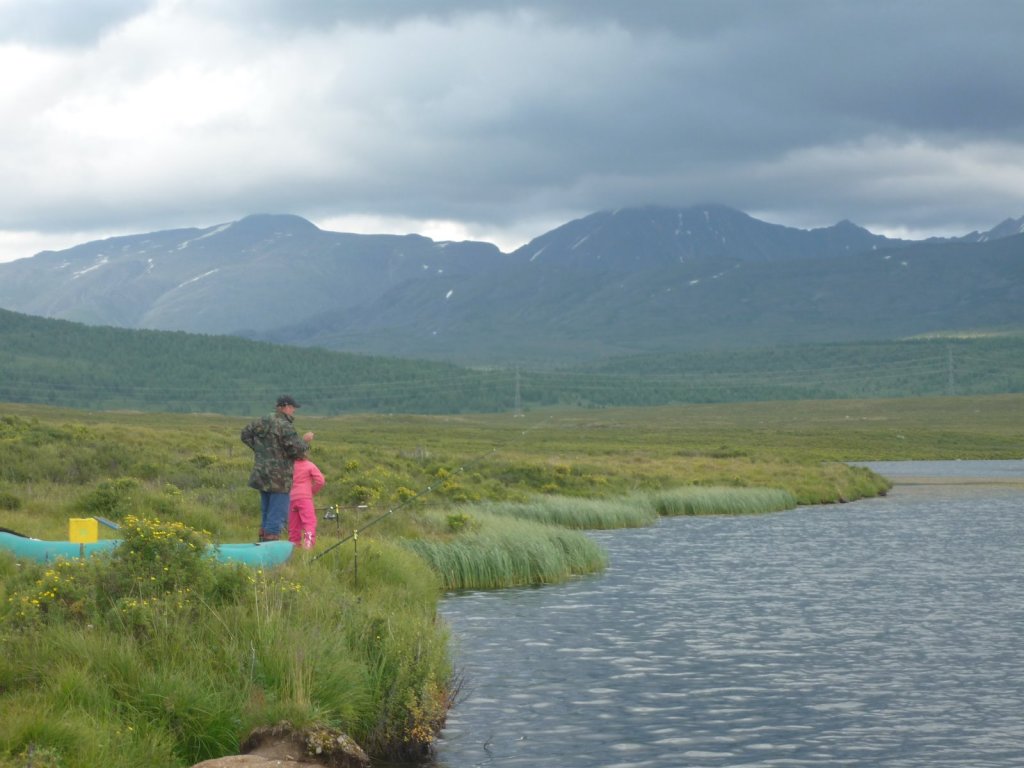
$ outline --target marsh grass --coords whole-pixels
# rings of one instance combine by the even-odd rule
[[[636,502],[651,507],[659,516],[726,515],[762,514],[796,508],[797,501],[793,494],[783,489],[769,488],[751,488],[705,487],[693,486],[639,494],[633,497]]]
[[[631,496],[606,499],[592,499],[563,496],[539,496],[525,502],[496,502],[480,506],[480,511],[496,516],[517,518],[575,529],[596,530],[642,527],[652,524],[658,517],[652,507]]]
[[[470,522],[479,514],[520,519],[581,530],[603,530],[647,526],[655,522],[659,516],[760,514],[795,508],[798,503],[794,495],[787,490],[776,488],[750,488],[687,486],[653,491],[642,491],[611,499],[598,500],[559,496],[539,496],[527,502],[498,502],[467,508],[465,514]]]
[[[470,515],[472,524],[466,533],[449,539],[413,539],[402,541],[404,545],[424,559],[440,576],[444,588],[448,590],[471,588],[487,589],[534,585],[564,580],[572,576],[598,572],[606,566],[606,556],[599,546],[581,532],[529,520],[477,511]]]

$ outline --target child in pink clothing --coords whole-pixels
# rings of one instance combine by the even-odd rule
[[[311,550],[315,544],[317,519],[312,497],[324,487],[325,479],[319,468],[304,455],[293,462],[293,479],[290,496],[289,518],[288,523],[289,539],[293,544]]]

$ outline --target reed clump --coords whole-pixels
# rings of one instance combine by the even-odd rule
[[[468,514],[470,521],[463,533],[452,538],[412,539],[403,540],[403,545],[424,559],[438,575],[444,588],[450,590],[473,588],[489,589],[536,585],[561,581],[574,576],[598,572],[606,566],[606,556],[602,548],[583,533],[526,519],[519,519],[478,510]]]
[[[735,515],[768,513],[795,508],[798,504],[796,497],[786,489],[758,487],[748,488],[726,487],[685,486],[653,491],[641,491],[610,499],[590,499],[562,496],[539,496],[524,502],[495,502],[474,507],[479,513],[525,520],[579,530],[606,530],[650,526],[661,516],[698,515]]]
[[[639,492],[615,499],[598,500],[569,497],[539,497],[523,503],[499,502],[467,507],[457,515],[447,515],[447,527],[455,535],[404,539],[403,545],[423,558],[439,576],[445,589],[490,589],[542,584],[602,570],[607,563],[602,549],[580,531],[649,526],[661,516],[688,515],[736,515],[765,513],[795,508],[798,500],[786,490],[773,488],[687,487],[662,491]],[[443,530],[440,521],[434,529]]]
[[[649,506],[660,516],[733,515],[762,514],[792,509],[797,506],[797,498],[787,490],[775,488],[744,488],[691,486],[644,493],[632,497],[639,503]]]
[[[626,496],[604,499],[592,499],[564,496],[538,496],[524,502],[498,502],[482,505],[479,509],[492,515],[517,518],[582,530],[601,530],[642,527],[655,523],[658,515],[652,506],[633,496]]]

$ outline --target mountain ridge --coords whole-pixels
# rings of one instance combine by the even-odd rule
[[[803,230],[764,222],[727,206],[711,203],[681,208],[650,206],[600,211],[563,224],[506,254],[489,242],[436,242],[420,235],[361,235],[323,231],[298,215],[261,213],[223,224],[109,238],[0,265],[0,307],[27,314],[119,327],[237,335],[253,339],[376,355],[433,359],[472,365],[582,361],[639,351],[674,353],[690,349],[907,337],[917,334],[1023,328],[1024,219],[1006,219],[988,232],[916,241],[886,238],[844,219],[831,227]]]

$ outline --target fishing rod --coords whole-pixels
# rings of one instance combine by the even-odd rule
[[[464,472],[466,468],[481,462],[489,456],[508,446],[543,424],[551,418],[550,416],[524,430],[500,446],[495,446],[465,463],[450,474],[454,476]],[[390,508],[363,526],[361,530],[365,530],[378,523],[417,499],[430,493],[434,490],[434,484],[431,483],[404,500],[396,506]],[[357,549],[359,529],[353,528],[352,533],[336,542],[322,552],[314,556],[311,561],[315,562],[343,544],[351,540]],[[352,508],[354,507],[340,507],[336,505],[333,509]],[[367,508],[364,504],[356,507],[356,509]],[[357,559],[353,568],[357,568]]]

